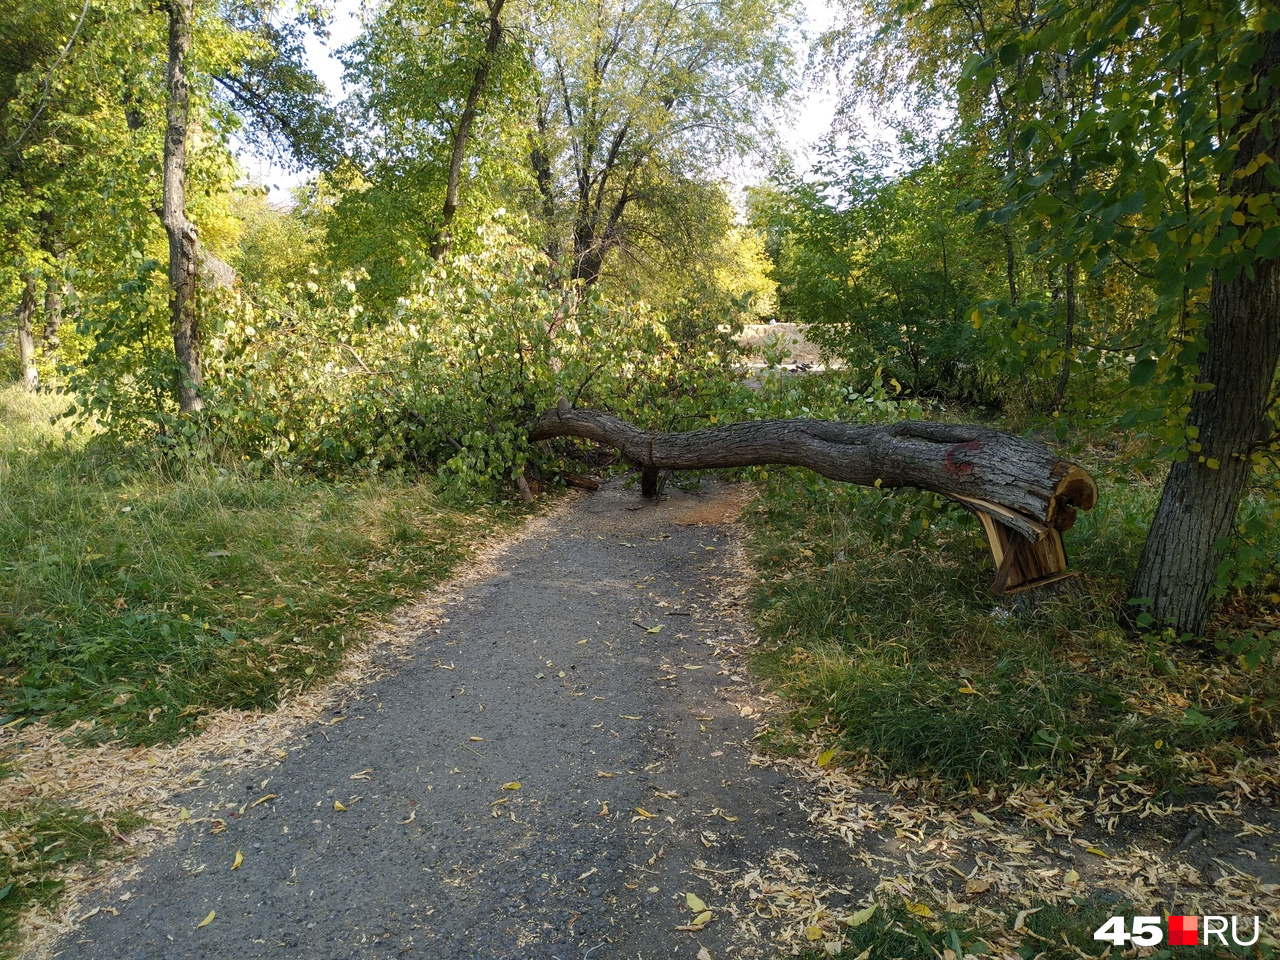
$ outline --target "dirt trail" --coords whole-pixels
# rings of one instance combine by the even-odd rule
[[[755,712],[740,650],[747,638],[738,605],[743,587],[733,526],[742,494],[715,483],[650,505],[617,482],[564,504],[498,559],[496,572],[462,592],[388,673],[295,737],[283,760],[260,769],[211,773],[199,789],[177,799],[192,815],[174,842],[157,849],[130,881],[81,897],[84,913],[102,908],[60,944],[60,958],[229,958],[636,958],[754,956],[770,954],[769,930],[726,910],[727,886],[751,867],[799,878],[806,864],[820,864],[828,878],[866,888],[871,876],[838,837],[816,835],[796,800],[811,787],[751,763]],[[697,921],[686,894],[705,900],[713,918],[700,930],[677,930]]]

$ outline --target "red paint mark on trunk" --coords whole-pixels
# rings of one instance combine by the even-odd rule
[[[949,472],[961,474],[971,474],[974,470],[973,464],[966,458],[962,460],[957,460],[957,454],[977,452],[981,447],[980,441],[975,440],[966,443],[956,444],[949,449],[944,458],[944,466]]]

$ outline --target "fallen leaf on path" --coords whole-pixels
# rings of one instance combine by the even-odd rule
[[[686,900],[687,906],[696,913],[700,914],[708,909],[706,904],[702,899],[692,892],[686,892]]]
[[[817,759],[817,765],[820,767],[827,767],[832,761],[836,753],[836,748],[831,748],[822,752]]]
[[[926,918],[933,918],[933,912],[926,904],[913,902],[908,900],[905,901],[908,912]]]
[[[350,776],[348,780],[368,780],[373,771],[372,768],[367,768],[359,772]]]
[[[279,798],[277,794],[272,793],[263,796],[252,803],[250,806],[254,807],[274,799]]]
[[[501,789],[514,791],[521,789],[522,784],[517,780],[502,784]]]
[[[709,951],[705,947],[701,947],[697,955],[696,960],[712,960],[712,957]]]
[[[244,859],[241,851],[237,849],[231,869],[234,870],[238,869],[242,864]]]
[[[971,812],[971,818],[977,823],[982,826],[988,827],[993,826],[994,822],[993,820],[976,810]]]
[[[663,628],[663,624],[659,624],[653,627],[645,629],[645,634],[657,634],[661,632]]]
[[[810,941],[816,941],[823,938],[823,931],[817,925],[811,925],[805,928],[805,937]]]
[[[202,928],[210,924],[215,918],[216,914],[216,910],[211,910],[207,916],[197,925],[196,929]]]
[[[347,807],[337,800],[333,801],[333,809],[339,812],[343,812],[347,811]]]

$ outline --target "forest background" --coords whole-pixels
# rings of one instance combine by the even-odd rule
[[[766,658],[760,666],[801,703],[797,723],[948,790],[1005,786],[1024,771],[1079,778],[1102,750],[1127,756],[1126,775],[1165,791],[1218,766],[1274,755],[1277,736],[1280,285],[1280,14],[1263,3],[845,0],[810,44],[790,0],[388,0],[363,7],[355,36],[338,50],[346,93],[335,100],[309,65],[305,38],[326,32],[325,6],[269,0],[3,0],[0,40],[0,373],[0,634],[5,724],[80,722],[87,738],[151,743],[189,736],[213,708],[267,705],[330,674],[362,622],[446,571],[483,529],[510,522],[518,480],[550,487],[599,463],[577,442],[530,445],[526,424],[560,397],[665,430],[791,415],[874,422],[910,416],[989,422],[1055,443],[1100,477],[1103,506],[1082,520],[1069,545],[1088,601],[1010,625],[992,616],[966,514],[932,496],[845,489],[796,472],[747,471],[763,488],[753,537],[777,577],[762,574],[756,605],[773,652],[810,651],[811,671]],[[767,344],[764,371],[749,369],[737,337],[746,323],[801,323],[827,356],[823,370],[789,376],[782,342]],[[840,105],[811,162],[791,158],[776,129],[808,77]],[[244,175],[243,150],[304,172],[286,204]],[[77,820],[73,810],[3,814],[22,851]],[[5,909],[57,886],[39,856],[12,858]],[[992,699],[955,696],[955,674],[991,681]],[[868,588],[887,554],[898,563],[886,592]]]

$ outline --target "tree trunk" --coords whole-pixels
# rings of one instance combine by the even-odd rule
[[[451,225],[458,209],[461,172],[479,101],[487,86],[489,74],[503,34],[503,27],[499,19],[505,0],[490,0],[487,32],[482,58],[476,69],[455,133],[448,176],[440,230],[429,248],[431,257],[437,260],[450,250],[452,240]]]
[[[1064,401],[1074,349],[1074,334],[1076,301],[1075,294],[1075,263],[1067,263],[1065,270],[1065,323],[1062,360],[1054,396],[1054,409],[1059,411]]]
[[[47,281],[44,306],[45,320],[41,338],[41,348],[46,357],[56,352],[61,343],[59,333],[63,321],[64,307],[64,281],[59,277],[53,277]]]
[[[1096,502],[1097,487],[1083,468],[1059,458],[1045,446],[985,427],[908,421],[887,425],[863,426],[817,420],[775,420],[748,422],[681,433],[648,432],[606,412],[571,409],[566,401],[538,416],[528,432],[533,442],[560,436],[579,436],[612,446],[643,469],[646,490],[651,496],[661,469],[702,469],[776,464],[802,466],[838,481],[889,488],[909,486],[936,492],[999,515],[1001,522],[1033,541],[1043,536],[1047,528],[1066,531],[1074,522],[1077,509],[1090,510]]]
[[[201,334],[197,319],[195,296],[198,271],[198,244],[196,227],[187,219],[185,205],[186,160],[190,89],[187,72],[194,0],[168,0],[169,33],[167,83],[168,89],[167,126],[164,147],[163,220],[169,243],[170,316],[177,368],[177,397],[182,413],[195,413],[203,409],[201,355]]]
[[[1250,471],[1250,452],[1270,431],[1265,417],[1268,398],[1280,358],[1280,260],[1272,256],[1230,277],[1215,272],[1211,289],[1205,352],[1200,359],[1199,382],[1213,388],[1193,395],[1187,423],[1201,449],[1170,469],[1130,591],[1131,598],[1147,598],[1155,621],[1182,634],[1203,635],[1210,610],[1210,593]],[[1262,80],[1266,95],[1257,94],[1240,121],[1246,132],[1235,155],[1234,168],[1224,179],[1223,189],[1247,198],[1272,192],[1265,175],[1280,155],[1280,127],[1266,118],[1276,110],[1280,90]],[[1254,77],[1264,78],[1280,68],[1280,31],[1262,36],[1264,54],[1254,68]],[[1273,159],[1245,178],[1238,175],[1264,153]]]
[[[32,325],[37,303],[37,291],[35,277],[28,272],[24,280],[23,291],[16,315],[18,348],[20,373],[20,381],[25,389],[35,391],[38,381],[38,375],[35,363],[35,349]]]

